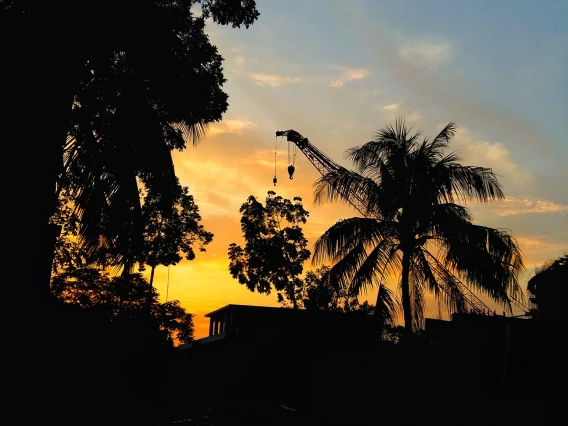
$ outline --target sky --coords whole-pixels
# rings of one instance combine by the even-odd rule
[[[243,244],[239,208],[251,194],[263,203],[269,190],[289,199],[299,195],[310,215],[304,230],[311,247],[321,233],[338,220],[358,215],[351,206],[341,203],[318,206],[313,205],[313,184],[320,175],[301,152],[296,152],[294,180],[287,178],[288,142],[275,137],[275,131],[295,129],[338,164],[352,169],[344,150],[370,141],[378,130],[399,118],[431,138],[452,120],[459,128],[449,147],[461,154],[462,164],[492,168],[502,184],[507,199],[487,205],[468,204],[477,224],[510,230],[516,236],[527,267],[520,280],[524,290],[535,268],[568,252],[568,26],[568,3],[564,0],[521,1],[393,0],[257,0],[260,19],[248,29],[235,29],[208,23],[208,34],[223,56],[229,107],[221,122],[211,125],[205,138],[196,146],[174,154],[174,162],[181,184],[188,187],[198,203],[205,228],[216,235],[206,252],[170,268],[158,266],[154,283],[163,298],[176,299],[195,316],[196,339],[208,335],[208,320],[203,315],[228,304],[276,305],[276,294],[264,295],[252,293],[229,275],[227,250],[230,243]],[[427,317],[437,316],[429,298]],[[371,292],[360,299],[374,302],[376,295]],[[273,185],[276,158],[277,186]]]

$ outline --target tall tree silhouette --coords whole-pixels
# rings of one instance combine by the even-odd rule
[[[3,98],[5,118],[11,125],[2,129],[2,141],[25,147],[27,164],[37,197],[22,198],[24,211],[28,212],[26,228],[37,242],[38,259],[33,265],[29,283],[46,291],[54,239],[58,231],[57,226],[47,226],[56,204],[56,183],[63,169],[63,152],[67,134],[71,134],[67,161],[79,161],[73,175],[85,184],[75,188],[83,215],[102,200],[102,195],[88,195],[97,187],[106,186],[107,202],[116,206],[111,211],[129,212],[139,218],[139,208],[136,204],[135,179],[144,177],[162,182],[165,192],[173,183],[173,173],[169,152],[173,149],[184,149],[186,139],[197,140],[206,124],[220,119],[227,108],[227,95],[220,89],[224,81],[221,64],[222,59],[204,33],[205,19],[209,17],[216,23],[235,27],[251,25],[259,16],[254,0],[156,0],[138,3],[134,6],[108,0],[93,2],[57,3],[20,0],[1,2],[0,33],[3,40],[16,40],[5,44],[3,52],[6,67],[2,67],[2,84],[6,86]],[[16,192],[27,193],[30,185],[18,179]],[[139,242],[141,229],[139,225],[127,231]],[[201,6],[202,16],[196,16],[192,10],[197,3]],[[23,131],[33,120],[34,130]]]
[[[213,234],[205,230],[204,226],[200,224],[201,218],[198,207],[195,203],[192,195],[188,194],[188,188],[181,186],[178,181],[177,189],[174,195],[173,208],[167,212],[162,211],[162,195],[151,190],[146,192],[142,209],[144,229],[144,248],[141,256],[137,258],[138,262],[147,264],[151,269],[149,284],[153,285],[155,268],[159,265],[167,266],[175,265],[181,261],[183,253],[188,261],[195,258],[195,248],[205,252],[204,246],[212,242]]]
[[[314,262],[332,261],[332,273],[341,285],[348,286],[357,293],[382,283],[390,276],[399,277],[405,328],[409,332],[423,326],[425,291],[433,292],[441,308],[455,311],[462,294],[457,283],[458,278],[473,289],[510,308],[509,295],[519,298],[522,293],[518,281],[518,272],[524,267],[521,253],[512,234],[506,230],[496,229],[474,224],[469,209],[458,204],[471,200],[482,203],[505,197],[493,170],[481,167],[460,165],[460,156],[454,152],[446,152],[456,129],[455,123],[449,123],[434,139],[420,138],[420,132],[412,133],[400,118],[395,124],[379,130],[372,141],[348,150],[346,156],[354,162],[357,172],[344,169],[328,173],[315,183],[315,203],[357,198],[363,201],[366,217],[355,217],[337,222],[318,239],[314,247]],[[442,291],[441,284],[450,292]]]
[[[244,248],[231,242],[228,252],[230,261],[229,268],[231,276],[243,284],[251,291],[268,294],[274,289],[279,293],[279,299],[288,299],[294,308],[298,308],[296,289],[301,283],[300,276],[303,270],[303,263],[310,258],[311,252],[306,248],[308,243],[299,224],[306,223],[309,212],[304,209],[300,197],[294,197],[293,202],[276,195],[275,191],[269,191],[264,207],[253,195],[240,207],[241,219],[241,227],[245,241]]]

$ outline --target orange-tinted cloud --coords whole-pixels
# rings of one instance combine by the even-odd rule
[[[299,77],[293,77],[273,74],[261,73],[249,73],[249,77],[252,81],[261,86],[266,86],[274,88],[296,83],[299,83],[303,80]]]
[[[253,122],[245,120],[235,120],[227,119],[209,126],[207,133],[208,135],[213,136],[217,134],[226,133],[241,133],[246,130],[253,129],[257,127]]]
[[[568,214],[568,205],[559,204],[544,200],[539,200],[516,197],[507,197],[506,199],[499,202],[495,207],[497,215],[504,216],[509,216],[521,214],[548,214],[553,213]]]
[[[355,80],[360,80],[367,77],[372,73],[368,70],[363,68],[353,68],[337,66],[332,67],[341,71],[340,75],[331,79],[329,85],[335,88],[342,87],[346,83]]]

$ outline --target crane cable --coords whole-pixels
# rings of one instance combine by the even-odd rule
[[[166,304],[168,301],[169,292],[170,276],[170,265],[168,265],[167,285],[166,290]]]
[[[288,141],[288,162],[289,164],[288,168],[289,178],[293,180],[293,174],[295,170],[295,159],[297,154],[298,148],[296,144],[292,142]]]
[[[276,158],[277,152],[277,146],[278,138],[276,135],[275,139],[274,154],[274,174],[273,183],[275,187],[277,182],[276,172],[277,162]]]

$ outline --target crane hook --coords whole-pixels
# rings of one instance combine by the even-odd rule
[[[289,165],[288,167],[288,171],[290,180],[294,179],[293,178],[293,175],[295,170],[295,166],[293,165]]]
[[[276,176],[275,178],[274,176],[273,181],[274,186],[276,186],[277,180]]]

